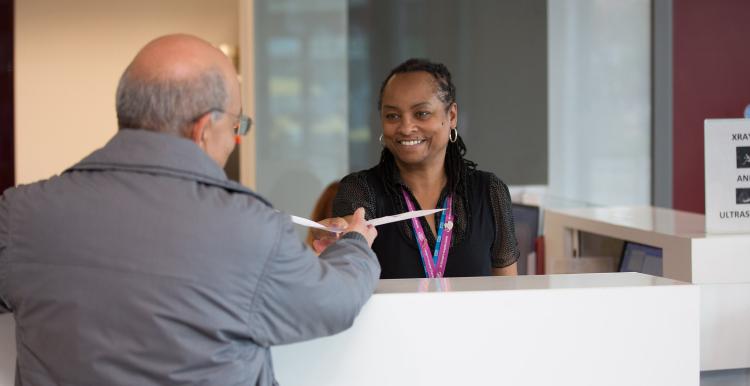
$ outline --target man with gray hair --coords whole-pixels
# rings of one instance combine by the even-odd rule
[[[137,55],[122,76],[117,91],[118,133],[101,149],[96,151],[60,175],[40,182],[6,190],[0,198],[0,313],[13,312],[17,327],[17,385],[275,385],[269,347],[337,333],[349,327],[375,287],[381,269],[370,247],[377,231],[364,222],[364,210],[358,210],[341,239],[318,257],[299,240],[288,216],[276,211],[262,198],[241,185],[228,180],[222,169],[235,145],[235,137],[248,131],[251,121],[242,114],[237,75],[229,60],[207,42],[188,35],[169,35],[150,42]]]

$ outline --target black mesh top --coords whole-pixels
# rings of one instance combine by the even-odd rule
[[[454,250],[469,239],[472,244],[478,240],[489,245],[472,247],[472,254],[489,252],[487,267],[505,267],[517,261],[519,253],[514,231],[511,202],[507,186],[492,173],[471,169],[466,176],[465,192],[458,192],[453,196],[454,228],[448,263],[455,262]],[[351,215],[359,206],[365,208],[367,219],[400,213],[408,210],[401,192],[402,187],[410,193],[418,211],[419,204],[401,178],[396,167],[389,174],[379,165],[371,169],[353,173],[343,178],[333,204],[333,215],[339,217]],[[392,244],[401,240],[413,246],[414,253],[418,254],[410,220],[393,223],[396,228],[378,227],[379,239],[383,235],[382,231],[391,229],[402,237],[389,239],[389,245],[376,246],[378,240],[372,245],[382,262],[383,253],[403,253],[403,249],[397,249]],[[434,248],[436,238],[429,227],[425,218],[420,218],[431,248]],[[477,273],[462,271],[461,276],[476,276],[486,274],[486,272]],[[469,232],[478,232],[485,233],[487,237],[470,237]],[[438,202],[442,204],[449,191],[444,188]],[[475,224],[476,228],[472,229],[466,224]],[[410,277],[396,273],[395,277]],[[440,218],[438,212],[435,222],[437,224]]]

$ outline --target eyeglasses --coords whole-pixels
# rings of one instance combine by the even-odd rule
[[[252,119],[245,115],[241,111],[239,115],[238,115],[227,112],[220,108],[213,108],[198,116],[201,117],[207,113],[217,112],[235,117],[238,120],[234,127],[235,134],[242,136],[246,135],[249,131],[252,125]]]
[[[225,111],[221,109],[213,109],[213,111],[217,111],[234,117],[238,120],[234,128],[236,135],[244,136],[248,133],[252,125],[252,119],[241,112],[239,115],[233,114]]]
[[[252,119],[241,112],[237,115],[226,112],[222,110],[218,110],[218,111],[236,118],[237,122],[234,128],[236,135],[244,136],[248,133],[252,125]]]

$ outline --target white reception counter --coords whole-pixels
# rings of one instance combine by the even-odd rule
[[[611,274],[531,276],[524,277],[381,280],[377,292],[367,304],[351,329],[332,337],[273,348],[277,376],[282,386],[337,385],[515,385],[699,385],[699,295],[697,287],[667,279],[631,273]],[[11,318],[7,315],[0,318],[0,386],[13,385],[14,353]]]
[[[580,208],[545,210],[544,227],[547,273],[572,273],[573,262],[577,259],[576,232],[581,231],[639,243],[661,248],[663,256],[663,276],[673,279],[697,284],[701,291],[701,370],[714,370],[750,368],[750,270],[750,234],[713,235],[705,233],[705,219],[703,215],[656,207],[620,207]]]
[[[491,278],[478,278],[382,280],[375,294],[350,330],[335,336],[273,349],[276,372],[281,385],[348,385],[499,385],[697,385],[699,381],[698,312],[698,288],[671,280],[638,274],[588,274]]]

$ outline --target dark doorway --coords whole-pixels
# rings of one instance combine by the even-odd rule
[[[13,77],[13,55],[14,49],[13,45],[14,21],[13,0],[0,0],[0,192],[15,184],[14,167],[14,120]]]

